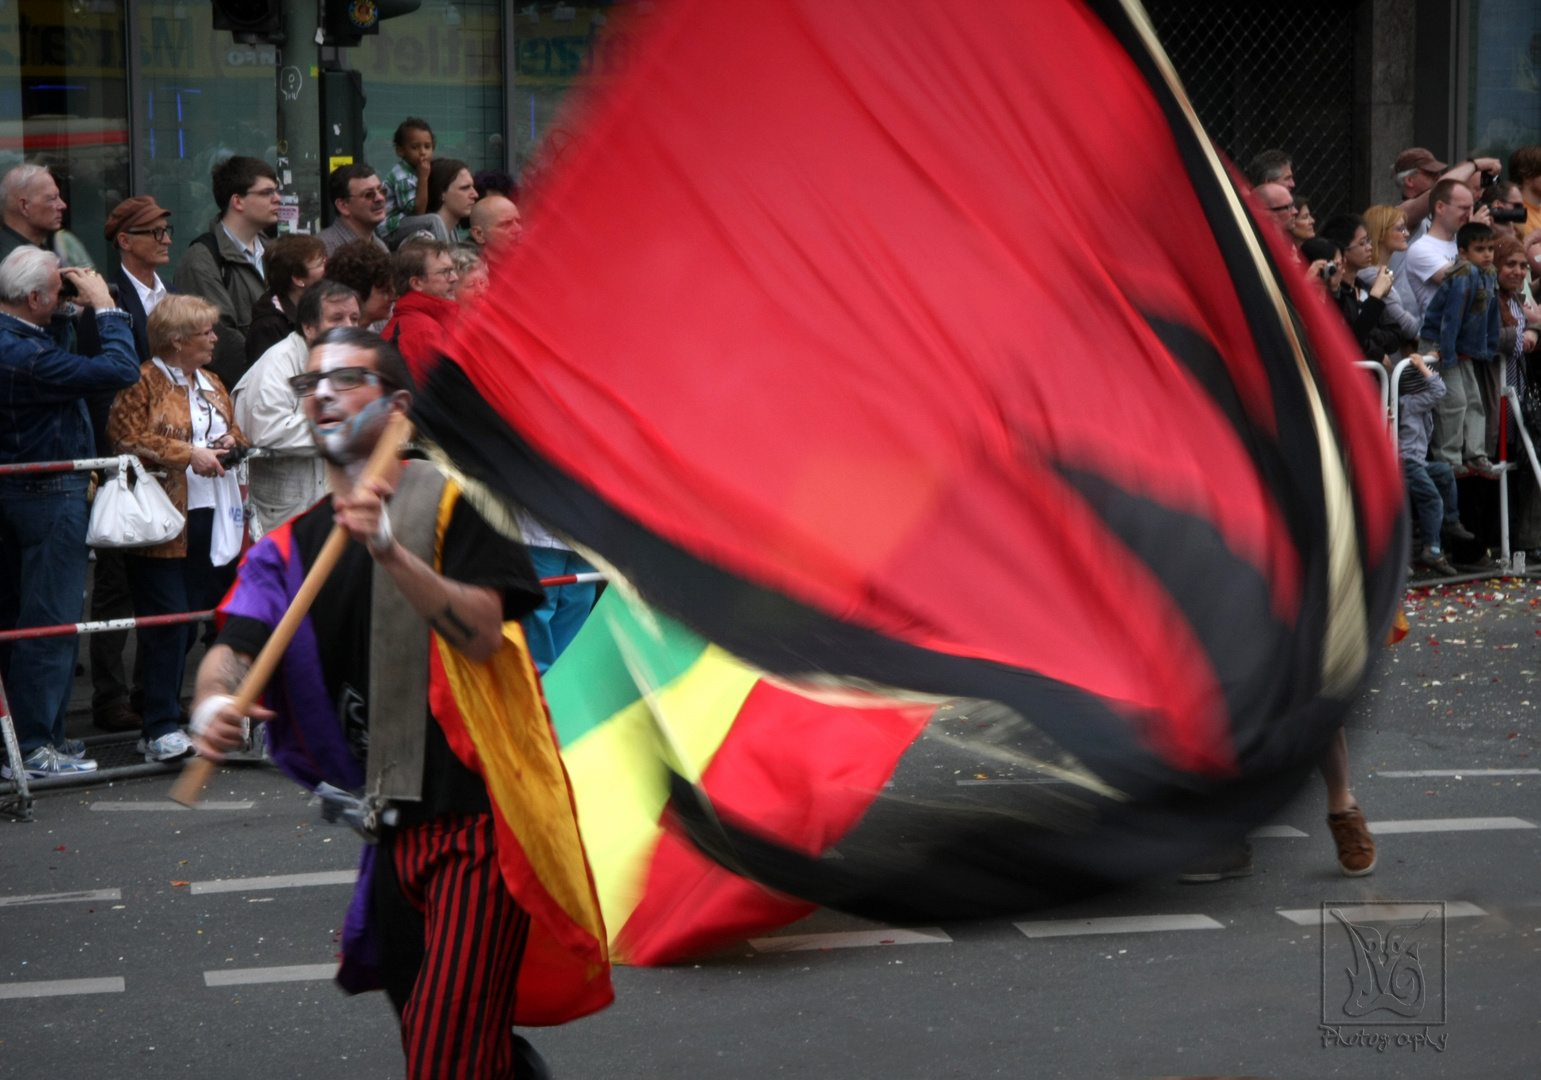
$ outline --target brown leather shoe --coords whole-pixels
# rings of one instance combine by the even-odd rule
[[[93,713],[93,726],[102,731],[116,733],[139,731],[144,727],[142,717],[123,704]]]
[[[1338,859],[1343,875],[1351,877],[1366,876],[1374,870],[1377,858],[1374,840],[1370,834],[1362,810],[1356,805],[1347,811],[1328,815],[1327,820],[1337,847]]]

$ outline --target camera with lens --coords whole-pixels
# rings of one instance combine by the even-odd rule
[[[1489,210],[1494,224],[1521,224],[1527,220],[1527,211],[1523,208],[1500,208],[1494,207]]]

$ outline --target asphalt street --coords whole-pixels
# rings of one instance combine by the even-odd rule
[[[1206,886],[1164,880],[1068,907],[973,922],[888,927],[825,911],[771,936],[670,968],[616,970],[617,1003],[601,1015],[558,1029],[525,1031],[561,1078],[1056,1076],[1248,1075],[1533,1077],[1541,1064],[1541,750],[1541,588],[1529,583],[1409,594],[1410,637],[1385,655],[1349,734],[1355,793],[1379,835],[1380,863],[1373,876],[1350,880],[1337,873],[1321,784],[1312,782],[1255,842],[1255,874]],[[382,995],[347,998],[329,981],[359,842],[351,832],[322,824],[309,796],[267,769],[225,769],[200,810],[167,803],[168,780],[159,777],[42,795],[34,824],[0,824],[0,1076],[397,1078],[403,1072],[393,1016]],[[1412,1015],[1344,1016],[1352,939],[1323,903],[1405,945],[1417,939],[1424,994]],[[1442,917],[1418,924],[1431,903]]]

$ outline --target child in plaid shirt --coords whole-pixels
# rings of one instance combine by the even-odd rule
[[[403,217],[427,213],[427,179],[435,148],[434,136],[427,122],[415,117],[408,117],[397,128],[392,141],[401,160],[393,166],[383,185],[387,201],[387,216],[376,231],[383,237],[396,230]]]

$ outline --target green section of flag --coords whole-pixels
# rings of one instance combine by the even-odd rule
[[[616,588],[608,588],[574,640],[543,678],[543,685],[559,744],[564,750],[599,725],[640,699],[641,694],[616,642],[615,630],[621,631],[633,649],[644,679],[655,689],[663,688],[692,667],[708,646],[706,641],[672,620],[649,608],[638,615]]]

